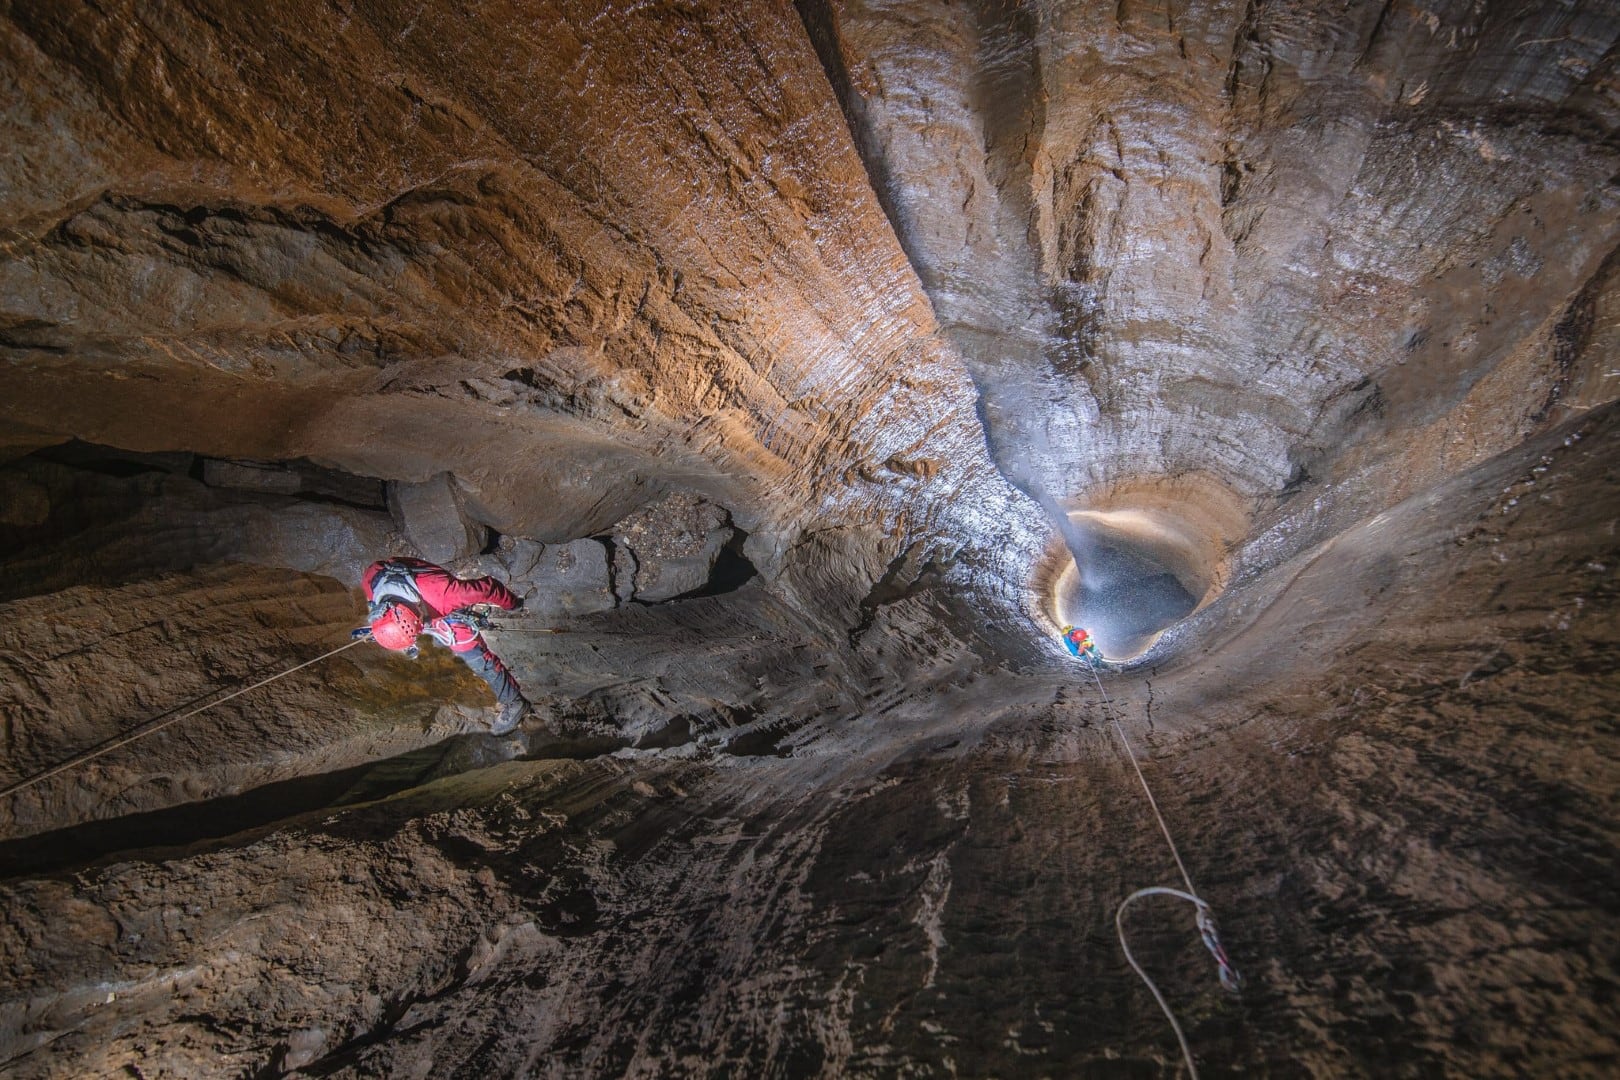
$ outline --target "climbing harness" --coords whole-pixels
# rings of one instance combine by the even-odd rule
[[[1167,1001],[1128,948],[1123,924],[1123,915],[1126,908],[1137,899],[1155,895],[1165,895],[1192,903],[1196,911],[1196,922],[1202,942],[1216,962],[1220,984],[1228,992],[1239,993],[1242,982],[1241,977],[1232,965],[1219,938],[1212,908],[1198,894],[1124,730],[1115,713],[1094,665],[1087,659],[1087,667],[1093,676],[1108,719],[1125,749],[1186,887],[1185,891],[1165,886],[1152,886],[1136,890],[1120,903],[1115,914],[1116,931],[1127,962],[1146,985],[1171,1024],[1187,1066],[1190,1080],[1198,1080],[1198,1072],[1184,1033]]]
[[[415,572],[410,566],[394,560],[389,560],[382,563],[376,575],[371,579],[372,599],[373,608],[384,601],[400,600],[410,603],[422,603],[422,597],[415,581]]]
[[[1072,656],[1090,663],[1099,662],[1102,658],[1089,632],[1082,628],[1078,629],[1070,624],[1066,624],[1062,629],[1061,639]]]
[[[0,797],[9,796],[42,781],[193,716],[308,667],[368,640],[368,636],[356,638],[341,646],[198,707],[176,716],[147,722],[126,735],[120,736],[79,754],[45,771],[0,789]]]

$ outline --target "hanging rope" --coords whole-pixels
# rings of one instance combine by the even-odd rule
[[[1198,894],[1127,736],[1114,711],[1094,665],[1087,658],[1086,665],[1092,675],[1102,701],[1105,715],[1125,749],[1185,884],[1186,891],[1163,886],[1151,886],[1133,892],[1120,903],[1115,914],[1116,931],[1127,962],[1146,985],[1169,1021],[1183,1055],[1191,1080],[1199,1080],[1196,1064],[1182,1029],[1167,1001],[1129,949],[1123,923],[1124,910],[1136,899],[1156,895],[1165,895],[1191,902],[1195,907],[1195,920],[1203,943],[1217,964],[1219,982],[1228,992],[1237,993],[1241,987],[1241,977],[1233,967],[1219,939],[1212,909]]]
[[[588,628],[539,628],[520,626],[502,622],[492,621],[485,617],[482,622],[473,622],[475,627],[481,630],[491,630],[501,633],[555,634],[578,634],[589,637],[608,636],[628,636],[632,637],[643,636],[641,631],[618,631]]]
[[[1111,701],[1106,694],[1094,665],[1088,659],[1086,663],[1101,696],[1105,713],[1126,750],[1140,783],[1189,893],[1197,893],[1152,792],[1147,782],[1128,739],[1111,706]]]
[[[294,673],[369,640],[369,637],[359,637],[346,644],[191,710],[170,718],[151,721],[128,733],[75,756],[45,771],[0,789],[0,797],[8,796],[144,737]]]

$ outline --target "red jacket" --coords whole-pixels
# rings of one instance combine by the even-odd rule
[[[463,620],[454,617],[454,613],[477,604],[487,604],[510,611],[518,605],[518,598],[495,579],[486,577],[468,581],[458,579],[442,568],[424,560],[402,557],[373,563],[363,574],[363,588],[368,601],[379,599],[404,601],[419,609],[426,618],[425,630],[441,644],[460,654],[482,646],[480,633]],[[375,588],[379,577],[391,566],[401,568],[409,580],[409,588],[385,581],[380,589]]]

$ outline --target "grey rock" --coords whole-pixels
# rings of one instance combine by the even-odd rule
[[[213,459],[203,461],[203,480],[208,486],[283,495],[299,494],[304,483],[298,473],[290,469],[271,464]]]
[[[626,546],[614,543],[609,550],[611,586],[615,596],[620,603],[628,603],[636,598],[636,577],[640,568],[639,561],[634,550]]]
[[[250,506],[227,507],[214,512],[213,517],[221,531],[240,538],[238,547],[227,559],[323,574],[353,587],[359,584],[365,566],[399,546],[387,515],[345,506],[299,502],[272,507]]]
[[[0,471],[1,525],[28,528],[11,555],[14,585],[31,590],[59,588],[67,584],[128,579],[215,562],[243,563],[326,575],[350,586],[358,585],[364,567],[378,557],[408,550],[386,514],[340,504],[212,488],[185,476],[149,472],[123,477],[27,459]]]
[[[709,582],[718,553],[736,536],[727,510],[691,492],[676,492],[622,519],[614,526],[615,584],[622,600],[658,602],[698,590]]]
[[[583,539],[564,544],[539,545],[531,541],[520,541],[511,545],[506,577],[508,585],[525,598],[523,617],[538,626],[569,617],[614,609],[619,601],[614,592],[606,545],[596,540]]]
[[[393,482],[388,485],[388,500],[391,513],[402,532],[428,561],[446,563],[476,554],[486,545],[488,534],[486,526],[472,519],[465,510],[450,473],[441,473],[426,482]]]
[[[497,555],[504,567],[508,578],[516,580],[526,579],[535,571],[546,550],[546,545],[527,538],[503,537]]]

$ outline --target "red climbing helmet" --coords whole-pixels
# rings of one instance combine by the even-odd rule
[[[422,632],[423,624],[417,613],[404,604],[395,603],[388,605],[383,614],[371,622],[372,637],[380,645],[391,650],[404,651],[413,646],[417,637]]]

